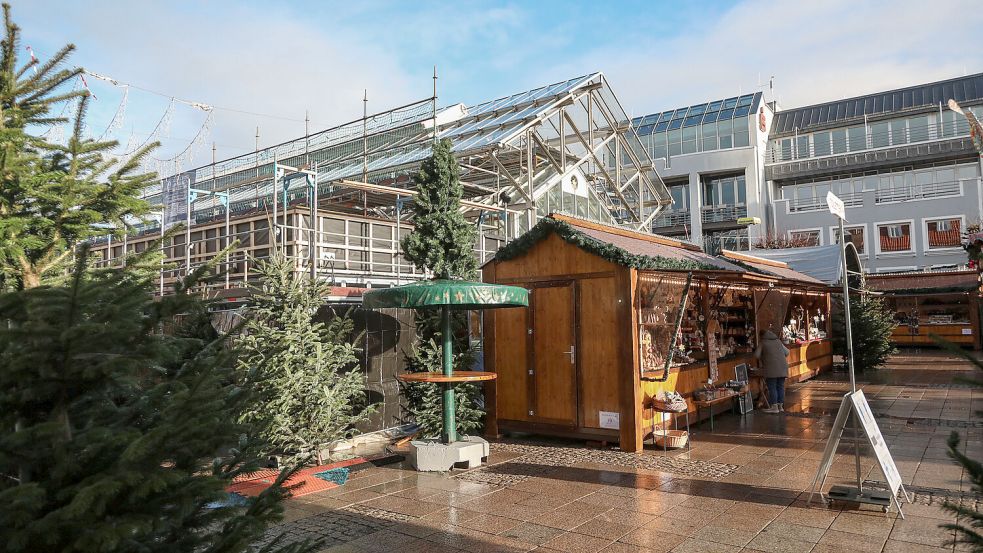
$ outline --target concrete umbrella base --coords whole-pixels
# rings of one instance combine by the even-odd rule
[[[489,445],[487,441],[479,437],[473,436],[462,436],[456,441],[446,445],[435,439],[417,440],[411,441],[409,458],[412,464],[418,471],[427,472],[445,472],[455,468],[476,468],[486,461],[489,454]]]

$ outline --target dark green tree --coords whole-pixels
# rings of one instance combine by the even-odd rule
[[[208,327],[204,333],[194,316],[187,325],[179,314],[199,312],[192,297],[181,293],[154,302],[152,281],[135,272],[116,270],[93,271],[86,268],[82,255],[66,284],[46,285],[0,295],[0,411],[0,543],[11,552],[241,552],[263,537],[268,524],[278,518],[283,488],[276,484],[257,498],[233,505],[224,490],[237,476],[259,470],[265,444],[253,427],[238,420],[250,401],[251,390],[234,384],[234,351]],[[281,551],[301,551],[307,546],[299,544]]]
[[[862,371],[880,368],[896,350],[891,341],[891,335],[896,325],[894,314],[882,299],[863,290],[850,295],[851,322],[853,341],[854,363],[856,371]],[[847,356],[846,332],[842,296],[835,300],[838,307],[834,312],[833,321],[833,349],[836,354]]]
[[[451,142],[445,139],[435,143],[431,156],[424,161],[414,180],[418,194],[414,199],[414,230],[401,240],[403,255],[419,269],[431,272],[436,279],[472,279],[477,277],[477,259],[474,253],[477,230],[464,216],[460,209],[463,190],[459,175],[459,166],[451,151]],[[421,310],[417,317],[417,343],[407,361],[409,372],[438,372],[442,370],[440,316],[438,310]],[[439,436],[442,426],[442,394],[438,384],[420,384],[401,385],[409,410],[425,436]],[[455,388],[458,433],[466,434],[480,427],[484,413],[479,407],[481,389],[475,384],[457,384]],[[470,369],[474,362],[474,355],[470,350],[467,312],[452,311],[452,324],[455,371]]]
[[[983,525],[983,513],[974,508],[972,501],[964,502],[956,500],[947,502],[942,506],[957,517],[956,523],[948,523],[941,526],[955,532],[953,543],[970,547],[966,550],[979,553],[983,552],[983,536],[979,532]],[[971,486],[971,492],[977,496],[983,494],[983,463],[968,456],[965,451],[965,447],[957,431],[953,431],[948,440],[948,455],[957,464],[962,467]],[[965,359],[979,371],[983,371],[983,363],[973,355],[954,344],[934,335],[929,335],[937,344],[955,355]],[[957,380],[983,390],[983,379],[977,378],[960,378]],[[983,410],[977,410],[974,414],[978,417],[983,416]],[[965,549],[956,548],[961,551]]]
[[[352,342],[353,322],[348,316],[331,317],[326,324],[315,319],[330,293],[330,284],[324,281],[313,281],[297,272],[294,263],[280,254],[256,266],[261,284],[253,289],[242,334],[235,343],[239,350],[238,379],[256,392],[255,400],[242,415],[243,420],[257,425],[271,448],[269,453],[280,457],[290,464],[302,464],[315,458],[319,465],[323,460],[322,452],[330,443],[352,436],[358,423],[368,419],[373,410],[367,403],[363,374],[358,369],[354,346]]]
[[[83,133],[88,97],[85,91],[65,91],[66,85],[82,71],[63,67],[75,46],[67,45],[44,64],[33,61],[18,66],[20,30],[11,20],[9,4],[3,4],[5,35],[0,45],[0,276],[3,280],[1,288],[36,288],[46,276],[70,267],[73,248],[83,240],[106,232],[105,224],[123,230],[126,216],[145,214],[147,206],[138,195],[156,177],[137,173],[140,159],[157,144],[150,144],[126,160],[113,159],[107,155],[116,142],[86,139]],[[50,144],[30,133],[44,125],[65,122],[63,118],[49,115],[58,105],[78,101],[73,124],[73,133],[65,145]]]

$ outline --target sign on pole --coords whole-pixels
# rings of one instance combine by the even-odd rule
[[[826,201],[830,212],[838,217],[842,220],[846,220],[845,213],[845,206],[843,201],[830,191],[826,195]]]

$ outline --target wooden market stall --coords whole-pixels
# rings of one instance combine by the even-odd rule
[[[736,365],[750,362],[759,331],[769,327],[791,339],[791,379],[804,379],[832,366],[831,348],[825,334],[829,331],[829,292],[826,284],[790,269],[783,263],[730,252],[724,257],[712,257],[689,243],[553,214],[507,246],[482,268],[485,282],[522,286],[530,289],[530,307],[485,313],[485,370],[498,373],[497,388],[486,397],[486,430],[491,436],[507,430],[617,442],[626,451],[639,451],[658,414],[652,409],[653,399],[662,391],[676,391],[686,398],[691,415],[697,414],[692,397],[712,380],[715,386],[734,378]],[[667,375],[665,359],[672,359]]]
[[[895,313],[896,326],[892,334],[892,340],[896,346],[935,346],[932,334],[961,346],[981,350],[980,315],[980,291],[979,276],[976,271],[963,271],[914,272],[867,275],[867,282],[870,289],[881,293],[887,304]]]

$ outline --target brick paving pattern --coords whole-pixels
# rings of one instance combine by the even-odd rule
[[[356,472],[343,487],[286,501],[285,521],[268,532],[267,541],[282,533],[287,541],[321,538],[320,552],[587,552],[798,552],[825,553],[843,551],[903,552],[964,551],[947,544],[953,533],[938,527],[954,518],[940,508],[944,501],[959,501],[968,506],[981,506],[962,472],[946,455],[946,439],[955,430],[970,457],[983,458],[983,421],[973,413],[983,408],[983,392],[963,386],[944,386],[956,376],[974,374],[946,354],[940,352],[896,357],[890,370],[862,376],[863,386],[904,480],[916,502],[904,505],[906,519],[875,509],[805,503],[836,411],[847,385],[835,375],[790,387],[787,399],[788,415],[719,416],[713,434],[704,427],[694,428],[692,450],[677,450],[664,457],[662,450],[649,446],[644,453],[630,454],[610,449],[591,449],[571,440],[506,441],[494,444],[488,466],[449,474],[419,474],[403,463]],[[849,484],[856,476],[850,440],[842,441],[826,485]],[[883,479],[869,451],[863,451],[862,476],[871,485]]]

